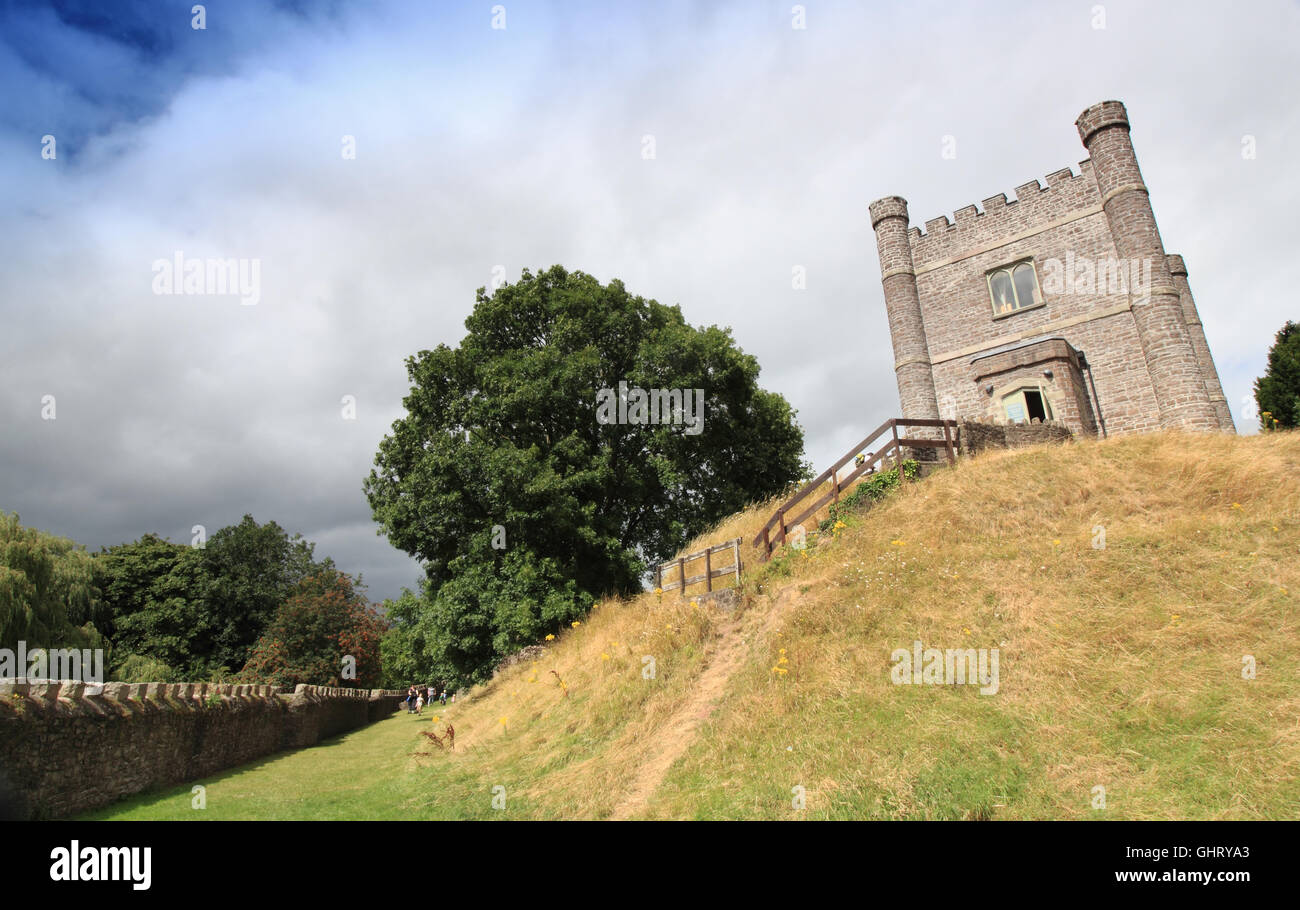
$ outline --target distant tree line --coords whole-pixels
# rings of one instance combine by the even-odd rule
[[[19,640],[29,647],[105,648],[109,678],[122,681],[232,681],[265,683],[376,686],[381,683],[380,642],[387,623],[367,604],[360,581],[337,569],[331,559],[316,560],[313,544],[271,522],[260,525],[250,516],[213,534],[202,547],[176,544],[153,534],[91,554],[70,540],[20,525],[17,515],[0,514],[0,647],[15,648]]]

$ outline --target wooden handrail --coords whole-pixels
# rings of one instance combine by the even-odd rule
[[[838,502],[840,493],[861,475],[881,464],[892,454],[901,474],[902,450],[906,448],[936,448],[944,450],[949,464],[954,463],[960,446],[960,428],[954,419],[894,418],[884,423],[825,471],[806,484],[780,506],[756,534],[752,544],[762,550],[761,559],[767,560],[775,546],[785,542],[789,526],[800,523],[831,501]],[[838,470],[888,432],[891,436],[885,445],[858,464],[852,472],[842,479],[837,476]],[[900,436],[899,428],[943,428],[943,440]],[[810,505],[805,505],[793,519],[788,514],[829,480],[832,488]],[[777,538],[773,541],[771,532],[777,526]]]
[[[679,588],[683,597],[688,586],[702,581],[706,583],[706,590],[711,592],[713,588],[712,579],[734,574],[738,585],[742,568],[740,549],[742,538],[735,538],[679,557],[673,560],[656,565],[655,570],[656,587],[662,592]],[[726,550],[734,550],[734,564],[716,569],[712,567],[712,554]],[[701,558],[705,559],[705,573],[688,577],[685,571],[685,564]],[[676,570],[678,581],[670,583],[664,582],[666,570]]]

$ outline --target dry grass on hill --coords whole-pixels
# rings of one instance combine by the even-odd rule
[[[639,769],[667,754],[680,757],[633,813],[677,817],[1292,817],[1300,813],[1296,654],[1300,647],[1294,609],[1300,517],[1300,436],[1239,437],[1164,434],[985,455],[902,490],[809,548],[760,568],[749,540],[771,512],[771,502],[739,514],[686,548],[744,537],[748,606],[732,617],[669,595],[601,604],[587,623],[561,637],[536,664],[514,668],[475,693],[461,715],[469,752],[458,757],[487,778],[520,779],[521,813],[596,818],[626,814],[628,794],[646,786]],[[1001,680],[998,694],[982,697],[971,687],[896,686],[890,682],[890,653],[917,640],[941,648],[999,648]],[[700,681],[721,655],[736,665],[701,698]],[[1107,788],[1106,813],[1091,809],[1097,785]],[[656,680],[641,677],[641,657],[655,657]],[[1241,679],[1245,655],[1255,658],[1257,679]],[[791,808],[795,786],[806,788],[806,810]],[[570,693],[564,698],[550,671],[563,677]],[[789,673],[774,673],[784,647]]]
[[[736,515],[686,548],[744,537],[744,606],[729,613],[670,594],[603,603],[534,662],[517,663],[448,708],[425,711],[457,727],[455,752],[432,750],[418,733],[428,722],[402,715],[351,735],[361,756],[376,749],[403,766],[391,786],[311,802],[312,817],[515,818],[1300,818],[1300,640],[1300,433],[1247,437],[1167,433],[982,455],[893,492],[870,510],[844,516],[845,526],[761,565],[749,543],[775,503]],[[934,648],[999,650],[997,693],[966,685],[895,685],[891,655],[918,640]],[[274,763],[245,773],[240,786],[255,787],[250,775],[276,775]],[[505,811],[491,808],[496,787],[504,787]]]

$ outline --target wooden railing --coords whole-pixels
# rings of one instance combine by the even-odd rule
[[[804,486],[779,508],[757,534],[752,544],[761,550],[761,559],[766,562],[775,548],[785,542],[788,528],[799,524],[828,503],[838,502],[841,493],[862,475],[871,473],[891,459],[894,464],[901,464],[903,447],[943,449],[950,464],[955,462],[960,443],[960,428],[956,420],[895,418],[888,420],[821,475]],[[899,437],[899,428],[943,428],[943,439]],[[865,455],[850,473],[842,478],[838,476],[838,470],[865,451]],[[829,480],[830,490],[810,504],[805,504]],[[890,434],[881,448],[873,453],[867,450],[888,433]],[[796,508],[798,513],[790,517]]]
[[[713,591],[713,579],[735,574],[736,584],[739,584],[742,565],[740,550],[742,539],[736,538],[683,556],[656,566],[655,575],[656,588],[664,591],[679,589],[683,597],[688,586],[702,581],[706,583],[706,592]],[[714,569],[712,565],[712,555],[729,549],[735,554],[733,564]],[[688,577],[686,573],[686,564],[700,559],[704,559],[704,573]],[[674,574],[675,580],[668,581]]]

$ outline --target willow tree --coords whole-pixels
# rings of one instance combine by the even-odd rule
[[[104,644],[95,623],[104,620],[104,610],[96,584],[90,554],[71,540],[19,525],[19,516],[0,513],[0,647],[15,649],[18,641],[25,641],[28,648],[92,648]]]

